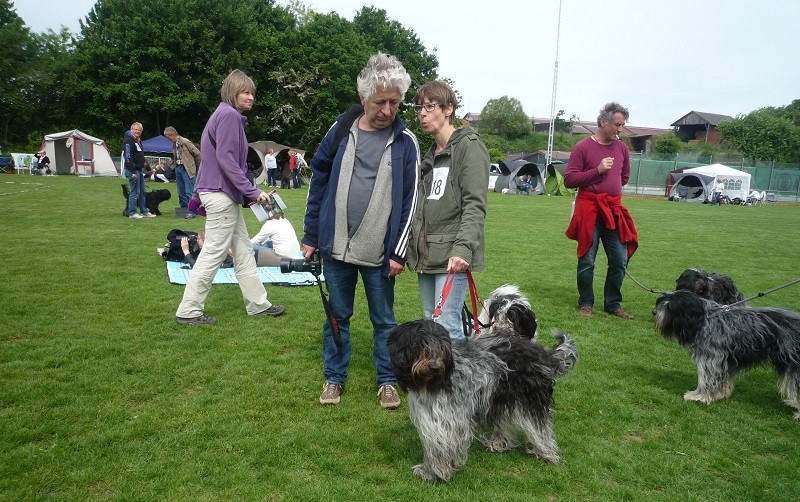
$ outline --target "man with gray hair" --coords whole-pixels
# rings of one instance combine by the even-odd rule
[[[363,282],[373,329],[373,357],[376,368],[379,400],[382,408],[395,409],[401,404],[386,345],[388,334],[397,326],[393,310],[395,277],[403,271],[415,205],[420,151],[416,138],[396,114],[411,81],[407,71],[395,57],[379,53],[371,57],[356,79],[361,108],[357,105],[339,116],[322,141],[310,164],[312,175],[310,182],[302,243],[304,256],[308,261],[317,250],[324,260],[324,273],[329,293],[333,325],[327,320],[323,328],[323,357],[325,382],[319,399],[321,404],[338,404],[343,391],[351,356],[350,321],[354,307],[355,289],[359,274]],[[332,330],[337,330],[341,337],[341,345],[336,344]]]
[[[578,242],[577,286],[579,294],[578,305],[580,314],[587,317],[592,315],[594,301],[593,282],[596,255],[601,239],[607,256],[608,266],[604,289],[604,309],[607,313],[629,321],[633,316],[621,307],[622,298],[621,289],[628,261],[638,246],[638,237],[631,215],[621,201],[623,186],[627,184],[630,176],[630,161],[628,146],[618,137],[629,117],[629,111],[616,102],[610,102],[603,107],[597,119],[598,129],[593,135],[578,142],[572,150],[564,177],[564,185],[569,188],[579,188],[572,217],[566,233],[567,237]]]
[[[173,144],[173,159],[175,167],[176,180],[179,198],[179,207],[187,209],[186,218],[193,218],[194,214],[188,211],[188,202],[193,196],[195,176],[201,161],[201,155],[199,149],[190,141],[180,136],[174,127],[169,126],[164,129],[164,134]]]

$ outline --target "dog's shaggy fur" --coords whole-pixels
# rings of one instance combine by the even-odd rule
[[[391,333],[387,342],[394,371],[399,385],[408,395],[410,419],[417,429],[424,450],[423,463],[412,468],[415,476],[432,481],[449,481],[457,469],[466,462],[469,448],[475,429],[482,426],[489,432],[478,440],[491,451],[505,451],[521,447],[528,453],[552,463],[559,462],[558,450],[552,426],[552,394],[555,380],[569,371],[578,359],[574,341],[565,333],[555,332],[559,343],[550,350],[503,328],[490,335],[472,337],[464,341],[452,342],[446,329],[431,320],[421,320],[401,324]]]
[[[712,301],[704,299],[689,290],[662,294],[657,301],[654,313],[656,329],[666,338],[673,340],[688,349],[697,368],[698,376],[698,389],[684,393],[685,400],[699,401],[707,404],[729,397],[733,390],[735,377],[739,372],[763,363],[771,363],[779,376],[779,389],[785,403],[798,410],[793,417],[800,420],[800,313],[777,308],[739,306],[726,308]]]
[[[158,216],[163,215],[159,209],[159,204],[171,198],[171,192],[167,189],[158,189],[146,192],[146,206],[150,212]],[[122,184],[122,192],[125,199],[125,207],[122,213],[123,216],[129,216],[128,211],[128,199],[130,194],[130,190],[128,184]]]
[[[537,329],[537,322],[536,317],[527,298],[520,292],[517,286],[511,285],[504,285],[499,288],[495,289],[484,302],[479,318],[481,325],[486,327],[481,330],[482,334],[492,333],[500,329],[509,330],[531,340],[535,340]]]
[[[692,291],[701,297],[715,302],[721,305],[729,305],[736,303],[745,299],[744,295],[739,291],[730,277],[726,275],[706,271],[696,268],[689,268],[684,271],[676,281],[676,290],[685,290]]]

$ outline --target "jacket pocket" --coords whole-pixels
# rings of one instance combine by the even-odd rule
[[[426,236],[427,252],[427,258],[424,269],[435,269],[446,268],[449,260],[456,237],[456,233],[439,233],[435,234],[429,234]]]

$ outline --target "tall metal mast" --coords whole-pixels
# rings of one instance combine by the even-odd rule
[[[554,124],[556,116],[555,110],[556,106],[557,77],[558,73],[558,56],[560,37],[561,2],[561,0],[559,0],[558,21],[556,51],[554,70],[550,117],[548,139],[546,155],[546,166],[549,166],[552,160],[554,129]]]

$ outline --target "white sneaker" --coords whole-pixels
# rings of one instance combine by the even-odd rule
[[[135,213],[131,215],[130,214],[129,218],[134,219],[142,219],[143,217],[142,215],[138,213]]]
[[[149,212],[145,214],[144,217],[148,218],[152,218],[156,217],[156,215],[152,213]]]

